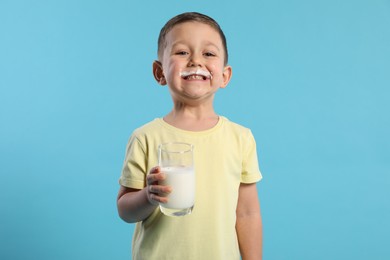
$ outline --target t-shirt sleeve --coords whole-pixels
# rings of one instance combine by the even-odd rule
[[[252,133],[249,129],[246,134],[243,138],[243,158],[241,180],[242,183],[254,183],[259,181],[263,178],[262,177],[259,167],[257,153],[256,143]]]
[[[131,188],[138,189],[142,189],[146,186],[145,183],[147,168],[145,149],[139,139],[133,134],[130,138],[127,146],[125,158],[122,171],[121,176],[119,180],[120,185]]]

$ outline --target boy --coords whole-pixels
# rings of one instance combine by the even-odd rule
[[[255,183],[262,178],[258,166],[255,142],[250,130],[232,122],[225,118],[216,114],[213,107],[213,98],[218,89],[227,87],[233,71],[227,64],[228,56],[225,36],[217,23],[210,17],[197,13],[184,13],[173,18],[162,28],[158,42],[158,61],[153,62],[153,74],[159,84],[168,86],[173,102],[173,110],[163,118],[158,118],[134,131],[129,141],[123,171],[119,181],[121,185],[117,201],[119,215],[126,222],[137,223],[133,239],[133,259],[206,260],[219,260],[240,259],[240,252],[243,259],[261,259],[262,249],[262,228],[259,203]],[[157,148],[159,144],[168,142],[184,142],[193,144],[196,175],[196,201],[192,214],[182,217],[167,217],[160,212],[158,205],[167,202],[167,196],[171,191],[171,187],[158,185],[166,177],[157,166]]]

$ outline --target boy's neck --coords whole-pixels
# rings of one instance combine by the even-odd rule
[[[199,109],[174,109],[168,114],[163,118],[165,122],[173,126],[183,130],[192,131],[204,131],[213,128],[217,124],[219,120],[219,116],[212,110],[204,110],[197,108]]]

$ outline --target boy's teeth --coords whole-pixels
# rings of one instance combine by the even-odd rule
[[[204,78],[204,76],[198,75],[191,75],[186,78],[188,79],[192,79],[203,80]]]

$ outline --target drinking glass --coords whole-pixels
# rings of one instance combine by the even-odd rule
[[[159,206],[162,213],[168,216],[184,216],[190,214],[193,210],[195,199],[195,176],[193,154],[193,144],[174,142],[168,143],[160,144],[158,150],[158,159],[161,170],[166,176],[165,180],[160,182],[163,185],[169,186],[172,188],[172,192],[168,195],[167,194],[168,202],[166,203],[160,203]]]

